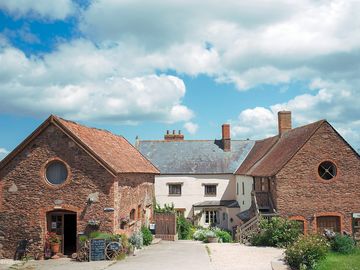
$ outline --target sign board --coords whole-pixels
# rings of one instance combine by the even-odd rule
[[[353,218],[359,218],[360,220],[360,213],[353,213]]]
[[[57,223],[55,222],[51,222],[51,229],[56,229],[57,227]]]
[[[105,260],[105,256],[106,240],[104,239],[91,239],[90,244],[90,261],[98,261]]]
[[[155,228],[156,224],[152,223],[149,224],[149,229],[151,230],[155,230]]]

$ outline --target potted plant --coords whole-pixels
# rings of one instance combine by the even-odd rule
[[[215,232],[210,230],[208,231],[207,231],[205,236],[207,240],[208,243],[217,243],[218,241],[218,239]]]
[[[59,253],[60,249],[61,240],[60,236],[58,236],[55,232],[51,232],[50,234],[49,232],[48,238],[49,244],[50,242],[51,251],[55,254]]]

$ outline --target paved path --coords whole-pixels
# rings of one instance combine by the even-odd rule
[[[128,257],[128,258],[113,265],[105,269],[114,270],[120,269],[133,270],[145,269],[156,270],[212,270],[210,263],[209,257],[206,250],[205,245],[199,242],[189,241],[183,241],[171,242],[163,241],[158,244],[154,245],[139,252],[137,256]]]
[[[275,248],[267,247],[256,247],[241,245],[237,243],[229,244],[220,244],[216,243],[214,244],[207,244],[210,250],[211,254],[211,263],[214,270],[271,270],[271,261],[272,261],[278,258],[282,258],[284,250]]]

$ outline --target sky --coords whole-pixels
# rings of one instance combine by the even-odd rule
[[[221,137],[221,124],[230,122],[232,139],[259,139],[277,134],[277,111],[292,110],[294,127],[326,118],[355,149],[360,148],[360,1],[302,0],[296,1],[274,0],[239,1],[197,0],[142,1],[136,0],[0,0],[0,160],[12,150],[51,114],[94,127],[102,128],[124,136],[132,143],[137,135],[142,139],[161,139],[167,130],[181,130],[186,139],[213,139]]]

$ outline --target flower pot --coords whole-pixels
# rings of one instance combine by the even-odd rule
[[[60,243],[52,243],[51,246],[51,251],[55,254],[59,253],[60,251]]]
[[[208,244],[209,243],[218,243],[218,238],[216,237],[207,237]]]

